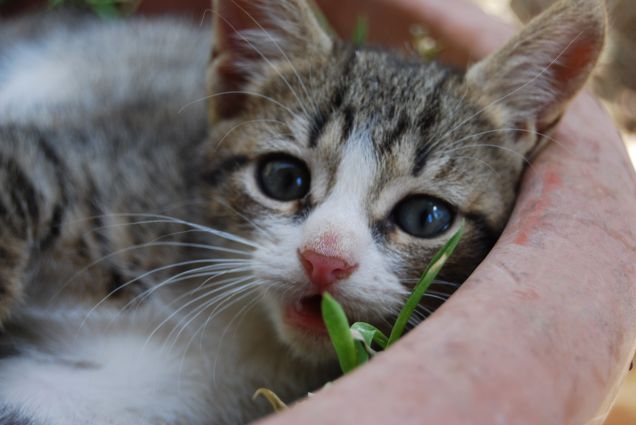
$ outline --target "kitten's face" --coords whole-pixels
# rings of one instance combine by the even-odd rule
[[[253,255],[252,274],[261,280],[266,307],[281,337],[299,352],[310,354],[327,343],[319,314],[319,294],[326,289],[342,303],[351,320],[364,320],[386,328],[432,256],[456,230],[462,218],[466,220],[466,233],[443,277],[452,282],[461,282],[484,256],[500,230],[514,199],[514,186],[522,166],[522,158],[496,148],[503,136],[467,97],[460,77],[435,65],[408,62],[373,51],[337,46],[329,60],[294,64],[296,70],[281,68],[252,89],[269,97],[251,97],[240,119],[216,125],[214,139],[223,141],[209,154],[213,169],[227,170],[214,175],[212,199],[223,199],[242,216],[232,214],[224,204],[215,204],[224,226],[231,220],[231,229],[258,244]],[[432,295],[444,298],[455,286],[441,283],[432,288]],[[241,164],[227,168],[222,164]]]
[[[343,306],[352,321],[366,321],[387,329],[429,260],[465,220],[465,234],[440,277],[448,282],[434,284],[422,312],[443,300],[481,262],[506,222],[528,151],[536,145],[539,119],[518,122],[518,116],[505,108],[491,106],[472,80],[437,65],[329,41],[308,17],[302,2],[288,1],[305,27],[295,27],[307,50],[305,55],[290,49],[281,56],[275,44],[257,49],[271,58],[255,71],[256,55],[234,38],[222,39],[213,64],[211,90],[217,99],[210,104],[214,123],[208,159],[211,168],[208,177],[212,219],[254,243],[251,275],[259,282],[260,300],[280,337],[298,355],[316,362],[334,357],[320,317],[320,294],[328,290]],[[233,94],[240,88],[244,96]],[[232,51],[224,57],[223,49]]]

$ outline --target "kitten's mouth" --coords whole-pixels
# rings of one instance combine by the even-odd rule
[[[300,328],[311,333],[322,334],[328,334],[322,317],[321,307],[322,295],[312,295],[310,296],[302,297],[292,304],[287,306],[285,310],[285,321],[290,325],[294,327]]]

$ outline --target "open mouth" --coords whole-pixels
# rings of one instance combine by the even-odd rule
[[[322,318],[321,307],[322,295],[312,295],[301,298],[293,304],[287,306],[285,313],[285,319],[288,324],[313,333],[326,334],[327,332],[324,322]]]

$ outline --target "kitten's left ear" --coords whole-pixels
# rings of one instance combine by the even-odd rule
[[[597,61],[603,48],[605,36],[606,14],[603,0],[562,0],[531,21],[521,33],[494,54],[470,68],[466,75],[467,84],[481,99],[482,106],[494,112],[501,124],[541,133],[548,131],[557,123],[568,103],[585,84]],[[536,146],[537,136],[527,137],[520,131],[515,149],[527,156]]]
[[[209,108],[212,122],[230,118],[240,113],[244,105],[245,95],[235,93],[244,90],[249,83],[265,75],[276,75],[277,67],[292,66],[290,62],[306,57],[314,57],[327,54],[331,50],[332,40],[318,22],[311,8],[305,0],[213,0],[214,30],[213,49],[207,76],[208,91],[210,95]]]

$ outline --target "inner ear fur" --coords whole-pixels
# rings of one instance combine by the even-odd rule
[[[490,108],[506,126],[513,126],[534,131],[535,135],[547,132],[557,124],[568,103],[584,86],[596,64],[604,46],[606,22],[606,12],[603,0],[563,0],[556,3],[534,19],[515,37],[497,52],[471,67],[466,74],[466,82],[474,93],[478,96],[483,107]],[[526,137],[520,133],[519,138],[530,142],[519,148],[524,155],[534,149],[537,137]]]
[[[325,54],[331,50],[332,40],[317,20],[309,4],[303,0],[213,0],[213,47],[207,77],[210,117],[213,122],[234,117],[242,111],[247,94],[240,94],[252,81],[275,70],[276,66],[283,62],[288,62],[302,56]]]

